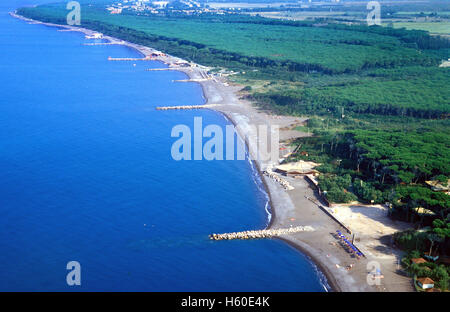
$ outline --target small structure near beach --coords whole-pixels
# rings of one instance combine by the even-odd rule
[[[432,279],[428,277],[423,277],[425,278],[418,278],[417,280],[417,284],[423,289],[429,289],[434,288],[434,281]]]
[[[177,61],[170,65],[173,65],[171,66],[182,67],[191,67],[191,64],[188,62],[183,60],[179,60]]]
[[[154,58],[159,57],[166,56],[165,54],[159,51],[155,51],[151,52],[150,56]]]
[[[287,176],[294,176],[311,174],[315,175],[319,172],[313,168],[318,167],[320,164],[308,161],[305,161],[301,160],[297,162],[288,163],[280,165],[275,168],[277,172],[279,172]]]
[[[88,39],[101,39],[103,38],[103,34],[101,33],[94,33],[91,35],[86,35],[85,38]]]
[[[417,208],[413,208],[413,209],[417,214],[427,216],[427,215],[430,216],[434,216],[435,214],[436,213],[432,211],[432,210],[421,207],[415,207]]]

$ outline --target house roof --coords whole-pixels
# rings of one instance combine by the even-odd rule
[[[417,264],[426,263],[427,261],[423,258],[414,258],[410,260],[412,261],[412,262]]]
[[[429,209],[428,209],[421,207],[417,207],[412,209],[415,211],[416,211],[416,213],[424,215],[435,215],[436,213]]]
[[[276,169],[284,172],[291,173],[308,173],[313,172],[316,170],[312,169],[321,164],[317,164],[317,163],[300,160],[300,161],[296,162],[288,163],[277,166]]]
[[[425,181],[426,184],[430,186],[433,191],[449,191],[450,179],[447,182],[447,186],[441,185],[443,184],[439,181],[433,180],[429,181]]]
[[[434,286],[434,282],[431,278],[427,277],[423,277],[425,278],[418,278],[417,281],[419,282],[423,285],[428,284],[433,284]]]

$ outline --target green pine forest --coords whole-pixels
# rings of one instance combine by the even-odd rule
[[[444,193],[432,191],[425,181],[438,180],[445,186],[450,176],[450,68],[438,66],[450,57],[450,41],[446,38],[430,35],[425,31],[398,29],[378,26],[346,25],[324,20],[294,22],[242,15],[146,16],[124,11],[122,15],[109,15],[103,5],[83,6],[81,26],[132,42],[149,46],[179,57],[221,70],[238,72],[229,79],[244,86],[242,95],[252,99],[261,107],[278,113],[311,117],[301,130],[311,132],[313,136],[296,140],[295,144],[302,144],[299,152],[289,160],[305,159],[320,162],[320,185],[327,193],[328,200],[335,202],[350,202],[356,200],[369,203],[390,203],[393,217],[412,222],[431,224],[435,218],[446,219],[450,212],[450,197]],[[66,24],[65,3],[18,9],[19,14],[41,21]],[[414,212],[418,206],[428,209],[434,213],[425,217]],[[301,156],[300,151],[308,151],[308,156]]]

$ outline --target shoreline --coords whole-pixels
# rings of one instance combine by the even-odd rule
[[[343,268],[351,260],[347,254],[330,244],[329,233],[341,228],[309,200],[304,200],[302,195],[307,195],[320,200],[315,192],[307,182],[303,179],[295,181],[295,192],[285,190],[279,183],[264,175],[263,171],[272,164],[258,161],[256,157],[250,157],[263,183],[270,207],[270,219],[266,228],[273,229],[294,226],[314,225],[315,231],[308,234],[301,234],[285,235],[277,238],[291,246],[310,259],[313,265],[325,276],[327,285],[335,292],[350,291],[381,291],[375,287],[369,287],[366,280],[367,274],[366,265],[369,258],[357,264],[362,268],[342,272],[339,267]],[[300,118],[288,116],[276,116],[260,111],[249,101],[240,99],[238,93],[242,87],[230,85],[226,78],[203,79],[210,68],[196,64],[190,63],[191,67],[173,67],[178,62],[187,62],[180,58],[164,54],[150,59],[166,64],[170,70],[174,70],[182,72],[190,78],[201,85],[205,104],[214,104],[214,108],[206,108],[220,113],[234,125],[255,125],[260,124],[285,126]],[[80,32],[86,35],[91,35],[98,32],[79,27],[40,22],[10,12],[11,16],[31,23],[54,27]],[[152,48],[128,42],[109,36],[102,37],[110,42],[130,47],[147,57],[158,51]],[[243,133],[239,133],[246,143],[250,156],[255,155],[255,151]],[[282,135],[280,130],[280,140]]]
[[[310,259],[313,265],[317,267],[326,278],[326,282],[333,292],[339,292],[341,289],[330,271],[314,256],[303,247],[285,238],[277,237],[277,239],[289,245]],[[264,176],[261,164],[252,158],[252,163],[255,167],[262,182],[266,193],[269,197],[268,201],[270,209],[270,218],[266,229],[274,228],[274,222],[277,215],[276,208],[272,199],[273,195],[269,188],[268,182],[272,182],[272,180],[267,181],[267,177]],[[10,14],[11,16],[34,24],[38,24],[46,26],[67,29],[74,31],[80,32],[86,35],[91,35],[96,32],[85,28],[41,22],[18,15],[15,12]],[[147,53],[160,52],[152,48],[139,45],[108,36],[102,37],[110,42],[120,42],[120,44],[134,49],[140,53],[145,57],[149,54]],[[237,126],[238,122],[229,111],[218,108],[207,108],[220,113],[235,126]],[[196,82],[201,86],[205,103],[203,104],[213,104],[211,102],[214,98],[208,91],[208,89],[204,82]],[[158,61],[170,66],[171,62],[184,61],[180,58],[169,55],[163,58],[156,58],[152,61]],[[176,70],[184,73],[191,79],[197,78],[197,75],[192,71],[181,68],[175,69]],[[249,148],[249,143],[241,133],[241,138],[245,139],[245,143]]]

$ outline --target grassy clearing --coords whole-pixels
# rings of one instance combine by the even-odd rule
[[[437,34],[450,34],[450,22],[395,22],[394,24],[393,22],[394,28],[405,28],[409,30],[411,29],[418,30],[422,30]]]

